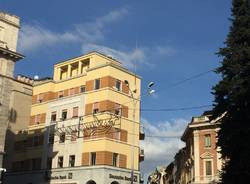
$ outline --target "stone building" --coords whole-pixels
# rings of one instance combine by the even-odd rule
[[[0,164],[1,172],[3,169],[3,158],[5,151],[4,145],[5,145],[6,130],[10,121],[10,112],[11,94],[13,90],[14,70],[15,62],[23,58],[22,54],[17,53],[16,50],[19,27],[19,18],[16,16],[1,12],[0,13]]]
[[[28,127],[30,111],[31,111],[32,92],[33,88],[33,80],[25,76],[18,75],[15,79],[12,80],[12,89],[10,95],[9,116],[9,120],[6,132],[5,146],[5,150],[6,154],[4,156],[4,167],[7,171],[11,169],[12,161],[14,158],[15,150],[15,146],[19,146],[15,144],[15,140],[17,140],[19,136],[24,136]]]
[[[222,162],[218,147],[216,147],[217,137],[217,133],[219,129],[220,120],[224,115],[213,120],[210,112],[206,112],[201,116],[197,117],[193,117],[191,121],[187,126],[181,138],[181,140],[185,142],[186,146],[183,148],[176,154],[175,159],[171,164],[174,164],[174,166],[171,170],[167,171],[167,183],[186,184],[186,183],[197,184],[204,184],[217,183],[220,178],[220,173],[222,165]]]

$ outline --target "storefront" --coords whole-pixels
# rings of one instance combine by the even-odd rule
[[[43,170],[39,171],[19,172],[6,173],[4,179],[5,183],[12,184],[17,184],[15,183],[22,184],[127,184],[131,183],[131,171],[127,169],[123,169],[106,166],[93,166],[91,167],[76,167],[72,168],[54,169],[50,171]],[[140,182],[139,172],[135,171],[134,178],[134,184],[139,184]]]

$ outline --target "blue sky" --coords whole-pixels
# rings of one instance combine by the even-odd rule
[[[0,0],[0,11],[5,11],[17,15],[21,18],[22,29],[20,35],[18,50],[27,57],[16,64],[16,74],[25,74],[29,76],[52,76],[52,66],[56,62],[80,55],[92,50],[97,50],[111,55],[124,63],[128,68],[133,69],[133,63],[136,63],[137,72],[143,79],[142,88],[146,89],[146,84],[150,81],[154,81],[156,93],[152,97],[147,96],[142,99],[142,108],[174,108],[207,105],[212,104],[213,98],[211,94],[211,88],[220,78],[212,72],[193,80],[187,82],[175,87],[169,88],[172,84],[195,75],[216,68],[219,64],[219,59],[215,54],[223,44],[229,29],[230,23],[228,19],[230,15],[230,1],[226,0],[195,0],[185,1],[181,0],[135,1],[127,0],[119,1],[115,0],[105,1],[84,1],[80,0],[68,1],[57,0],[51,1],[46,0],[40,1],[24,0],[20,1],[16,0]],[[142,119],[148,132],[164,136],[181,134],[191,117],[199,115],[207,108],[187,111],[167,112],[142,112]],[[146,159],[141,168],[146,174],[157,165],[165,165],[169,163],[177,149],[183,145],[177,140],[147,138],[143,144],[146,154]],[[155,153],[154,144],[164,145],[161,151]]]

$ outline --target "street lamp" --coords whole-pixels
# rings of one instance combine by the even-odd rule
[[[6,171],[6,169],[4,168],[0,168],[0,184],[3,183],[4,175],[4,174]]]
[[[128,88],[130,92],[131,96],[133,100],[133,134],[132,132],[133,137],[131,147],[131,184],[135,183],[134,182],[134,155],[135,139],[135,121],[136,107],[137,101],[141,99],[141,95],[137,98],[134,97],[134,93],[136,93],[137,89],[136,90],[136,85],[134,90],[131,90],[129,87],[129,83],[126,79],[124,82],[125,84]],[[154,82],[150,82],[147,87],[148,87],[147,90],[147,94],[150,95],[154,93],[156,91],[150,88],[154,85]]]

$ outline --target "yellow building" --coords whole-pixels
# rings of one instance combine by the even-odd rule
[[[139,163],[144,159],[143,150],[139,148],[139,140],[144,137],[140,124],[140,78],[123,67],[120,62],[112,58],[96,52],[92,52],[85,55],[61,62],[54,65],[54,74],[53,79],[48,78],[44,79],[36,80],[34,84],[30,120],[26,136],[20,136],[16,141],[17,145],[12,166],[12,172],[7,173],[6,180],[10,183],[14,183],[22,181],[25,183],[71,183],[88,184],[95,183],[100,184],[105,183],[131,183],[131,176],[134,176],[134,183],[140,183],[140,171]]]

